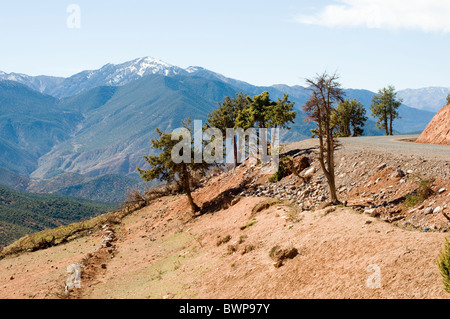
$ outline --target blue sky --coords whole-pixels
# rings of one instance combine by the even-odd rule
[[[0,4],[0,27],[2,31],[0,57],[0,70],[35,75],[69,76],[85,69],[96,69],[107,63],[121,63],[138,57],[151,56],[180,67],[201,66],[230,77],[246,81],[256,85],[268,85],[282,83],[290,85],[306,85],[304,80],[324,71],[339,72],[344,87],[376,90],[389,84],[399,89],[433,86],[449,86],[450,62],[450,0],[367,0],[311,1],[302,0],[254,1],[169,1],[116,1],[52,0],[28,1],[18,0]],[[80,7],[80,28],[68,28],[67,21],[70,15],[66,10],[71,3]]]

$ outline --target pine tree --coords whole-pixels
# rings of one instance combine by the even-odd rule
[[[331,122],[335,129],[335,136],[338,137],[360,136],[364,133],[363,127],[367,119],[366,115],[365,117],[366,111],[363,106],[363,104],[355,99],[351,100],[346,99],[338,104],[331,116]]]
[[[192,195],[192,177],[194,172],[204,173],[210,165],[203,160],[199,164],[193,161],[195,149],[193,148],[191,121],[189,117],[186,122],[182,122],[182,129],[176,135],[183,135],[182,142],[176,139],[172,139],[172,133],[164,133],[157,128],[158,139],[151,139],[152,148],[161,152],[157,155],[152,155],[144,156],[145,161],[150,165],[150,169],[143,169],[137,168],[142,178],[147,181],[156,179],[168,183],[177,183],[183,190],[187,197],[192,213],[200,212],[200,207],[194,201]]]
[[[220,130],[225,137],[227,133],[227,129],[232,128],[234,129],[237,128],[237,119],[239,115],[252,101],[250,97],[246,94],[241,92],[237,93],[235,98],[225,97],[223,101],[218,103],[218,108],[212,111],[208,116],[206,124],[206,128],[210,127],[214,127]],[[238,160],[237,143],[236,134],[234,134],[233,139],[234,165],[237,167],[239,162]]]
[[[268,91],[264,91],[259,95],[255,95],[248,105],[239,114],[235,125],[245,130],[252,127],[261,129],[262,128],[280,128],[289,129],[289,123],[294,123],[297,112],[293,110],[294,102],[290,102],[288,94],[284,94],[283,98],[276,101],[272,101]],[[257,139],[260,140],[259,132],[257,130]]]
[[[386,88],[380,89],[377,95],[373,96],[371,108],[372,116],[378,118],[377,125],[378,129],[384,129],[387,135],[393,135],[393,121],[398,118],[400,118],[398,111],[398,109],[402,103],[402,99],[396,99],[396,94],[394,86],[391,85]]]

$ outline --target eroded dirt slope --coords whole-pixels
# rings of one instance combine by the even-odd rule
[[[337,154],[339,198],[362,203],[351,208],[342,206],[321,208],[327,199],[326,183],[311,152],[293,152],[298,160],[302,155],[310,157],[311,166],[302,169],[300,173],[287,176],[277,183],[267,183],[267,176],[260,174],[262,168],[247,163],[234,170],[212,177],[193,193],[195,201],[204,208],[204,214],[192,217],[186,199],[183,195],[163,197],[123,219],[122,223],[113,227],[114,241],[105,246],[105,232],[110,226],[103,227],[88,236],[48,249],[0,259],[0,298],[293,298],[449,298],[450,294],[444,290],[436,259],[443,246],[448,222],[449,187],[446,162],[421,162],[421,159],[394,157],[376,153],[363,153],[342,149]],[[415,182],[407,178],[409,169],[419,174],[427,165],[431,166],[424,173],[433,175],[431,168],[439,175],[432,187],[435,193],[424,203],[403,209],[402,203],[394,200],[414,190]],[[64,285],[68,275],[66,269],[71,264],[84,264],[80,288],[72,289],[68,296],[64,294]],[[297,251],[284,260],[277,259],[277,250]],[[440,211],[425,213],[427,207],[441,207]],[[300,149],[312,149],[307,140]],[[403,169],[405,176],[397,176],[397,169]],[[379,285],[373,281],[375,273],[379,275]],[[424,165],[416,168],[415,161]],[[304,176],[309,169],[311,176]]]
[[[443,107],[433,118],[426,128],[415,142],[419,143],[439,144],[446,145],[450,145],[450,104]]]

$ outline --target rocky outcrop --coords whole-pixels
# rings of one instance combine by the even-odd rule
[[[450,104],[443,107],[434,117],[416,141],[418,143],[439,144],[446,145],[450,145]]]

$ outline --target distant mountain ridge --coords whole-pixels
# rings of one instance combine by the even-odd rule
[[[68,173],[81,174],[87,179],[112,174],[120,176],[136,173],[136,166],[146,165],[142,156],[150,154],[151,138],[156,136],[155,127],[167,132],[179,126],[181,121],[188,117],[205,121],[207,116],[225,96],[232,96],[241,91],[253,96],[267,90],[274,101],[287,93],[296,106],[297,118],[289,131],[282,132],[282,141],[296,141],[311,137],[312,124],[306,123],[301,107],[309,96],[309,91],[301,86],[289,86],[281,84],[270,86],[255,86],[245,82],[229,78],[201,67],[180,68],[153,58],[146,57],[116,65],[108,64],[97,70],[84,71],[68,78],[38,77],[0,73],[0,79],[9,78],[0,82],[0,166],[18,174],[36,179],[50,179],[60,174]],[[435,114],[401,105],[400,111],[401,119],[394,122],[394,129],[400,133],[422,131]],[[362,102],[370,115],[369,107],[374,93],[367,90],[345,89],[346,98],[355,98]],[[73,184],[65,186],[67,194],[89,194],[93,181],[82,190],[73,179]],[[365,127],[365,135],[382,135],[383,131],[376,129],[374,118],[370,118]],[[93,194],[95,199],[102,199],[108,196]]]
[[[0,71],[0,80],[9,80],[18,82],[26,85],[33,89],[45,94],[60,98],[73,96],[99,86],[123,86],[143,77],[155,74],[167,76],[180,75],[200,77],[207,79],[220,81],[240,89],[249,93],[260,94],[253,89],[261,87],[252,85],[246,82],[230,78],[199,66],[192,66],[185,68],[175,66],[158,59],[150,57],[142,57],[133,60],[118,64],[113,64],[109,63],[96,70],[86,70],[66,78],[49,76],[29,76],[24,74],[14,73],[7,74],[7,73]],[[450,94],[450,87],[428,87],[426,88],[398,90],[398,97],[402,98],[404,104],[410,107],[435,113],[445,104],[447,95]],[[268,88],[286,92],[290,94],[297,94],[305,88],[299,85],[293,86],[289,86],[282,84],[265,87]]]
[[[447,104],[446,98],[450,93],[450,87],[426,87],[428,88],[412,89],[407,89],[398,91],[397,96],[403,99],[403,103],[407,105],[421,110],[425,110],[430,111],[435,113],[439,111],[443,106]]]

